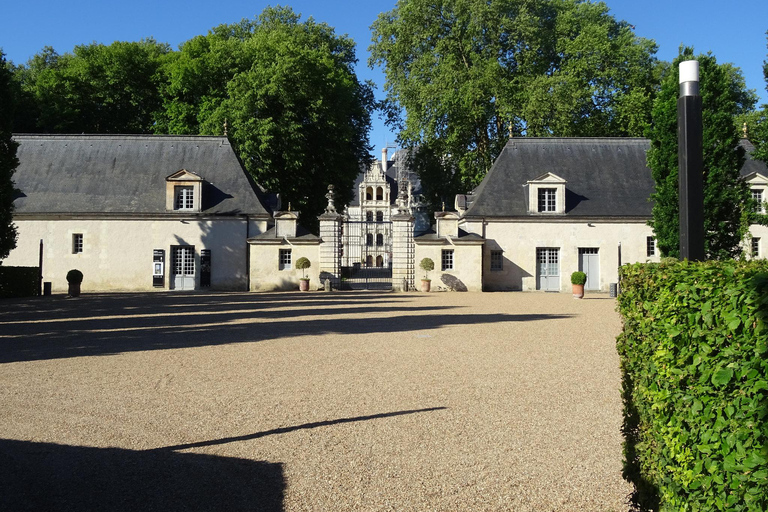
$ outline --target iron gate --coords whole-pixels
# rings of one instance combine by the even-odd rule
[[[392,286],[392,223],[388,221],[344,221],[342,229],[342,240],[343,244],[341,278],[341,288],[349,290],[390,290]]]

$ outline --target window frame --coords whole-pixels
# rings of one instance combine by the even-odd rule
[[[753,201],[755,201],[755,213],[763,213],[764,209],[763,208],[763,200],[764,202],[763,193],[763,189],[757,188],[751,188],[750,190]]]
[[[538,207],[537,211],[540,213],[553,213],[557,212],[557,189],[549,187],[538,187]]]
[[[84,251],[84,238],[83,233],[72,233],[72,254],[82,254]]]
[[[490,271],[495,272],[503,271],[503,250],[490,250]]]
[[[754,258],[760,258],[760,242],[761,238],[759,237],[752,237],[751,240],[751,257]]]
[[[441,271],[451,271],[455,269],[454,250],[452,249],[442,249],[441,252]]]
[[[646,239],[646,257],[655,257],[656,255],[656,242],[654,237],[652,236],[647,236]]]
[[[174,185],[174,211],[194,211],[194,198],[195,194],[193,185]]]
[[[292,249],[279,249],[278,261],[279,263],[279,270],[292,270]]]

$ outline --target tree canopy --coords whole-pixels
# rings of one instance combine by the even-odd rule
[[[164,95],[164,108],[156,128],[159,132],[221,134],[226,120],[231,139],[236,145],[246,167],[262,186],[282,194],[284,202],[291,202],[292,208],[305,214],[302,224],[313,226],[326,203],[323,192],[332,183],[338,192],[338,204],[347,204],[351,199],[352,186],[363,164],[370,162],[368,136],[373,99],[372,86],[358,80],[353,68],[356,61],[354,42],[346,36],[337,36],[331,26],[309,19],[301,23],[298,15],[286,8],[268,8],[254,21],[244,20],[238,24],[221,26],[184,44],[165,66],[167,79]]]
[[[749,190],[739,174],[744,162],[744,150],[739,144],[740,134],[734,121],[737,116],[753,109],[756,99],[754,92],[746,90],[744,79],[739,69],[729,64],[719,64],[711,53],[694,57],[694,49],[686,47],[667,69],[652,111],[652,122],[646,134],[652,143],[647,156],[655,184],[653,218],[649,223],[653,228],[659,249],[664,256],[679,257],[679,213],[677,111],[679,65],[681,61],[695,59],[700,63],[700,93],[702,97],[705,253],[709,259],[720,259],[735,257],[741,253],[740,243],[748,230]]]
[[[398,128],[401,144],[440,156],[465,190],[477,185],[510,136],[641,136],[647,123],[659,76],[655,42],[636,37],[630,25],[611,16],[605,4],[571,0],[400,0],[394,10],[381,14],[373,25],[370,65],[384,67],[386,99],[384,106],[389,125]],[[423,177],[426,188],[440,188],[427,171]]]
[[[12,123],[14,103],[14,96],[11,72],[6,63],[4,54],[0,49],[0,260],[6,258],[12,249],[16,247],[17,231],[12,221],[13,205],[15,190],[12,176],[19,162],[16,156],[17,143],[12,140]]]
[[[149,39],[138,42],[115,42],[108,46],[96,43],[76,46],[73,52],[60,55],[52,48],[48,47],[31,59],[26,66],[16,68],[15,73],[24,95],[24,118],[18,123],[31,131],[62,133],[152,133],[156,114],[161,104],[159,86],[161,65],[165,56],[170,52],[169,46]]]
[[[333,28],[310,18],[304,21],[289,8],[266,8],[258,18],[215,28],[182,44],[178,52],[153,40],[76,46],[73,53],[59,54],[47,47],[24,66],[14,68],[24,112],[16,127],[22,131],[65,133],[137,133],[222,135],[227,120],[228,133],[246,168],[260,185],[283,196],[283,204],[303,213],[302,223],[313,228],[325,205],[324,192],[331,183],[338,192],[338,205],[351,201],[353,183],[362,166],[370,162],[368,136],[374,102],[371,84],[360,82],[355,73],[355,44],[349,37],[336,35]]]

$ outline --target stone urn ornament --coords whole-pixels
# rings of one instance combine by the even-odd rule
[[[571,277],[572,289],[573,297],[579,299],[583,298],[584,294],[584,287],[586,282],[587,276],[584,272],[577,271],[572,273]]]

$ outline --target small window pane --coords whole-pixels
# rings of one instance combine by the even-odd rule
[[[291,249],[280,249],[279,254],[279,270],[287,270],[291,269],[292,263],[292,258]]]
[[[449,270],[453,270],[454,266],[454,250],[442,250],[442,270],[444,271]]]
[[[490,271],[499,271],[503,270],[503,251],[497,250],[491,251]]]

